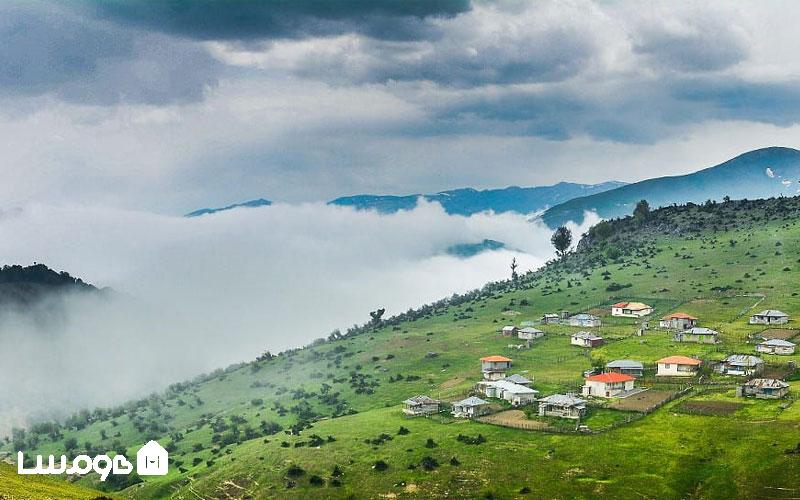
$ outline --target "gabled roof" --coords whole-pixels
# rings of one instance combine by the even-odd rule
[[[599,319],[598,317],[590,314],[585,313],[582,313],[571,316],[569,319],[584,320],[592,320]]]
[[[696,335],[717,335],[720,333],[710,328],[700,327],[694,327],[683,332]]]
[[[522,385],[531,383],[532,381],[523,376],[519,374],[514,374],[504,378],[503,380],[511,382],[517,384],[522,384]]]
[[[652,309],[652,307],[646,304],[639,302],[620,302],[616,304],[614,304],[610,307],[615,308],[621,308],[633,310],[637,310]]]
[[[697,320],[698,318],[692,316],[685,313],[679,312],[675,312],[677,313],[670,314],[663,317],[662,316],[662,320],[678,319],[682,319]]]
[[[404,401],[403,404],[415,405],[419,405],[438,404],[441,402],[439,401],[424,395],[419,395],[410,398]]]
[[[453,406],[477,406],[486,405],[490,404],[490,403],[475,396],[471,396],[463,400],[453,403]]]
[[[537,391],[528,387],[505,380],[498,380],[489,383],[489,385],[499,388],[505,391],[510,392],[514,394],[538,394],[539,391]]]
[[[493,356],[488,356],[480,358],[480,361],[485,362],[510,362],[513,360],[511,359],[503,356],[497,355],[491,355]]]
[[[614,360],[606,364],[606,368],[634,369],[643,369],[643,363],[636,361],[624,359],[619,360]]]
[[[785,313],[779,310],[764,310],[759,313],[754,315],[755,316],[779,317],[790,317]]]
[[[624,382],[631,381],[635,380],[634,377],[628,375],[612,372],[586,377],[586,381],[609,383]]]
[[[511,325],[507,325],[502,328],[502,330],[510,330],[519,329],[515,326]]]
[[[674,364],[693,365],[697,366],[701,365],[701,361],[697,359],[685,356],[679,355],[675,355],[660,359],[656,362],[659,364]]]
[[[786,340],[774,338],[775,339],[770,339],[760,343],[759,345],[763,345],[779,347],[797,347],[794,343]]]
[[[788,388],[789,384],[783,381],[775,379],[761,378],[756,378],[749,381],[743,385],[756,388],[764,388],[773,389]]]
[[[750,367],[765,363],[760,357],[749,355],[735,354],[727,357],[724,361],[726,363],[739,366],[743,366]]]
[[[542,316],[544,317],[551,318],[558,318],[559,316],[558,314],[554,313],[546,313]]]
[[[543,331],[532,327],[526,327],[519,330],[520,333],[532,333],[530,334],[544,333]]]
[[[585,332],[583,330],[582,332],[578,332],[572,335],[573,338],[583,339],[590,340],[601,340],[604,338],[602,337],[597,335],[589,332]]]
[[[586,401],[575,396],[567,394],[556,394],[541,399],[538,401],[548,404],[559,406],[571,407],[574,406],[582,406],[586,404]]]

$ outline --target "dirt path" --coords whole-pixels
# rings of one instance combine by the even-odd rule
[[[548,428],[547,423],[527,419],[527,417],[523,411],[519,410],[507,410],[502,412],[479,418],[477,420],[484,423],[514,428],[529,430],[539,430]]]

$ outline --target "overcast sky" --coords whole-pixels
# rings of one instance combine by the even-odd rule
[[[574,181],[635,180],[710,166],[749,149],[771,145],[798,146],[800,111],[800,34],[795,26],[800,5],[790,2],[589,2],[472,2],[468,0],[303,2],[299,1],[108,1],[38,2],[26,0],[0,3],[0,208],[7,209],[31,203],[104,206],[171,214],[258,197],[291,202],[327,200],[344,194],[429,192],[463,186],[482,188]]]

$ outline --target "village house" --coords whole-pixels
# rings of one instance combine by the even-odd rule
[[[577,332],[571,336],[571,344],[574,345],[584,347],[596,347],[602,345],[604,341],[603,337],[593,334],[589,332]]]
[[[555,394],[539,400],[538,413],[541,416],[550,416],[574,419],[579,419],[586,414],[586,401],[570,394]]]
[[[404,406],[403,413],[409,416],[417,416],[428,415],[438,413],[440,406],[440,401],[423,395],[419,395],[408,399],[403,402]]]
[[[538,391],[526,386],[518,384],[505,380],[497,380],[480,384],[484,394],[488,397],[503,399],[510,402],[513,406],[522,406],[531,403],[537,399]]]
[[[502,379],[516,384],[525,386],[529,386],[532,384],[533,380],[519,374],[514,374]]]
[[[490,410],[490,403],[475,396],[471,396],[463,400],[453,403],[452,408],[452,415],[457,418],[473,418],[487,414]]]
[[[544,332],[538,329],[531,327],[526,327],[520,329],[517,334],[519,339],[528,340],[534,340],[540,338],[544,336]]]
[[[698,319],[690,315],[681,312],[678,312],[662,317],[659,323],[660,328],[679,330],[686,330],[697,326]]]
[[[781,380],[764,378],[755,378],[737,387],[736,394],[740,397],[754,397],[758,399],[779,399],[785,397],[789,391],[789,384]]]
[[[653,312],[653,308],[646,304],[639,302],[619,302],[611,306],[611,312],[612,316],[622,317],[637,318],[649,315]]]
[[[559,315],[554,313],[549,313],[543,315],[540,320],[540,323],[545,324],[559,324],[560,320]]]
[[[608,372],[602,374],[586,377],[584,386],[582,388],[582,395],[609,398],[634,389],[634,377],[619,373]]]
[[[515,336],[519,330],[516,326],[512,326],[508,325],[510,326],[504,326],[501,331],[503,336]]]
[[[731,355],[726,358],[716,366],[716,371],[722,374],[740,376],[749,376],[756,375],[762,371],[764,366],[764,361],[759,357],[748,355],[735,354]]]
[[[765,310],[753,315],[749,319],[749,324],[756,324],[773,325],[786,324],[789,320],[789,315],[778,310]]]
[[[796,344],[782,339],[769,339],[756,345],[756,351],[762,353],[782,355],[790,355],[794,353],[796,348]]]
[[[644,368],[642,362],[624,359],[620,360],[615,360],[608,363],[605,366],[607,372],[624,374],[634,377],[642,377]]]
[[[663,358],[657,361],[657,376],[695,376],[702,362],[697,359],[685,356],[676,355]]]
[[[681,330],[675,333],[673,340],[677,342],[689,342],[711,344],[717,343],[719,332],[705,327],[694,327],[687,330]]]
[[[569,326],[584,327],[601,327],[601,320],[596,316],[589,314],[585,313],[581,313],[570,317],[568,320]]]
[[[499,380],[506,377],[506,371],[511,368],[512,360],[503,356],[496,355],[480,358],[481,366],[484,379],[489,380]]]

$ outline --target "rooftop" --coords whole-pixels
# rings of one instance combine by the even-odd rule
[[[487,405],[490,403],[475,396],[471,396],[463,400],[453,403],[453,406],[474,406]]]
[[[510,362],[513,360],[511,359],[503,356],[497,355],[491,355],[493,356],[488,356],[480,358],[480,361],[485,362]]]
[[[785,313],[779,310],[764,310],[759,313],[754,315],[755,316],[781,317],[788,317],[788,314]]]
[[[781,339],[773,338],[760,343],[759,345],[763,345],[779,347],[795,347],[796,345],[795,343],[785,340]]]
[[[656,362],[659,364],[677,364],[692,365],[699,366],[702,362],[697,359],[685,356],[679,355],[675,355],[660,359]]]
[[[438,404],[439,401],[424,395],[420,395],[409,398],[402,403],[411,405],[430,404]]]
[[[635,380],[634,377],[628,375],[617,373],[611,372],[597,375],[590,376],[585,379],[588,381],[608,383],[625,382]]]
[[[718,335],[718,332],[712,329],[704,327],[694,327],[684,332],[686,333],[698,335]]]
[[[509,376],[504,379],[503,380],[511,382],[517,384],[528,384],[532,382],[532,380],[530,380],[522,375],[518,374],[514,374]]]
[[[621,308],[633,310],[638,310],[651,309],[652,307],[646,304],[639,302],[620,302],[616,304],[614,304],[610,307],[615,308]]]
[[[755,366],[759,364],[763,364],[764,362],[760,357],[749,355],[735,354],[727,357],[724,361],[729,364],[744,366]]]
[[[567,394],[556,394],[540,399],[540,401],[545,403],[560,406],[581,406],[586,404],[586,401],[575,396]]]
[[[592,333],[588,332],[578,332],[574,334],[571,337],[576,338],[590,340],[600,340],[604,339],[602,337]]]
[[[697,320],[698,318],[692,316],[685,313],[679,312],[677,312],[663,317],[662,319],[664,320],[677,319],[682,319]]]
[[[615,360],[608,363],[606,365],[607,368],[636,369],[643,369],[643,364],[642,362],[624,359],[619,360]]]
[[[775,389],[784,388],[788,388],[789,384],[783,381],[775,379],[761,378],[755,378],[743,384],[750,387],[760,388]]]

